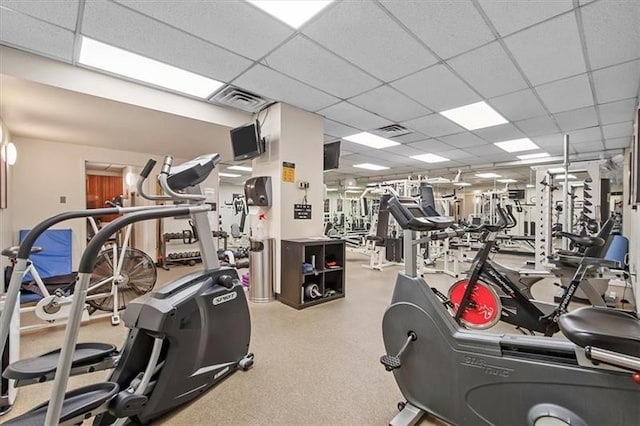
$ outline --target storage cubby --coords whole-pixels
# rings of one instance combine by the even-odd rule
[[[297,239],[295,240],[283,240],[281,248],[282,267],[281,272],[281,288],[278,298],[281,302],[298,309],[314,305],[345,296],[345,249],[344,242],[340,240],[324,239]],[[309,264],[308,270],[303,270],[303,263]],[[312,283],[316,285],[313,293],[309,287]]]

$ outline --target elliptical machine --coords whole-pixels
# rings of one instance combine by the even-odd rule
[[[253,363],[253,354],[248,353],[250,334],[250,319],[246,299],[236,271],[230,268],[220,268],[207,214],[211,208],[199,187],[219,161],[219,154],[200,156],[180,166],[172,167],[172,157],[166,157],[158,180],[166,196],[151,196],[144,193],[142,185],[155,164],[152,159],[147,163],[138,182],[138,192],[147,199],[183,201],[189,203],[178,206],[147,207],[119,218],[103,228],[88,244],[80,262],[78,279],[62,348],[35,358],[21,360],[10,365],[4,372],[4,377],[15,380],[17,386],[54,380],[49,404],[45,403],[4,424],[78,424],[93,416],[95,425],[122,424],[129,418],[146,423],[195,398],[239,369],[249,369]],[[120,352],[112,345],[98,343],[77,343],[82,312],[92,271],[101,247],[112,234],[132,223],[148,220],[190,215],[200,237],[199,242],[205,271],[189,274],[131,302],[124,315],[124,323],[130,329]],[[11,314],[15,308],[21,279],[31,249],[38,235],[54,224],[71,218],[87,216],[86,211],[64,213],[49,219],[36,226],[23,241],[12,276],[0,322],[0,342],[3,346],[9,332]],[[108,381],[75,389],[65,394],[69,376],[113,368]],[[100,214],[119,213],[118,209],[98,209]]]
[[[426,412],[455,425],[489,424],[494,425],[535,425],[550,419],[573,425],[602,424],[637,424],[640,410],[640,320],[630,313],[597,307],[585,307],[558,317],[559,327],[568,341],[544,337],[517,335],[494,334],[461,328],[422,278],[416,276],[416,232],[437,230],[441,224],[433,223],[414,200],[394,197],[390,202],[390,211],[404,230],[406,271],[398,275],[391,304],[384,315],[382,329],[387,354],[379,359],[387,370],[393,372],[397,383],[407,402],[399,403],[400,413],[389,423],[393,425],[413,425]]]

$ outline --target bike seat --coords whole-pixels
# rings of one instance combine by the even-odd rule
[[[631,314],[626,312],[614,309],[601,307],[584,307],[563,315],[559,317],[559,325],[562,332],[570,341],[583,348],[588,346],[625,354],[636,357],[640,357],[640,320]]]
[[[11,247],[5,248],[1,253],[2,255],[7,257],[10,259],[15,259],[17,256],[20,246],[13,246]],[[41,247],[33,246],[31,249],[31,254],[35,254],[42,251],[44,249]]]
[[[576,234],[565,232],[557,232],[555,236],[565,237],[571,240],[575,244],[584,248],[591,247],[600,247],[605,244],[605,240],[599,237],[583,236]]]

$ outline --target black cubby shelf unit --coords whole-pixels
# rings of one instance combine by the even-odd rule
[[[278,298],[281,302],[297,309],[301,309],[333,300],[345,297],[345,246],[343,240],[306,238],[302,239],[281,240],[281,287]],[[305,287],[313,284],[317,285],[317,292],[321,295],[314,297],[308,297],[305,293]],[[316,266],[312,271],[304,272],[302,266],[304,262]]]

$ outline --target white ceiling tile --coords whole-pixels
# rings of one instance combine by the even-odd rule
[[[563,132],[565,132],[597,126],[599,124],[597,115],[594,107],[588,107],[586,108],[582,108],[575,110],[554,114],[554,117]]]
[[[486,145],[486,141],[485,141],[480,138],[469,132],[464,132],[462,133],[440,137],[439,136],[439,140],[454,147],[459,148],[464,148],[482,145]]]
[[[602,69],[592,72],[597,98],[599,103],[604,103],[628,98],[637,93],[640,82],[640,60],[634,61]]]
[[[623,137],[631,137],[633,133],[633,122],[632,121],[628,122],[625,122],[607,125],[603,126],[602,129],[606,140]]]
[[[532,137],[537,136],[546,135],[558,132],[559,130],[554,121],[548,115],[541,116],[532,118],[515,122],[518,128],[520,128],[527,136]]]
[[[392,122],[377,115],[373,114],[347,102],[341,102],[319,111],[318,113],[332,120],[365,130],[370,130],[392,124]]]
[[[558,148],[562,149],[563,145],[564,138],[563,134],[559,133],[551,134],[541,136],[533,137],[531,138],[534,143],[544,149],[554,148]]]
[[[383,0],[382,4],[410,30],[436,53],[442,58],[448,58],[486,43],[495,38],[481,16],[472,3],[459,1],[448,2],[438,1],[403,1]]]
[[[631,147],[632,139],[630,135],[625,137],[611,138],[605,138],[605,145],[607,149],[623,149]]]
[[[11,9],[71,30],[75,30],[78,12],[78,0],[50,1],[1,0],[0,6]]]
[[[438,155],[451,160],[464,160],[476,156],[470,153],[466,150],[456,149],[449,150],[438,153]],[[443,166],[448,166],[450,163],[434,163]]]
[[[265,58],[264,63],[270,67],[282,72],[319,89],[342,98],[348,98],[366,91],[378,86],[380,82],[342,59],[301,35],[298,35],[289,41]]]
[[[475,130],[474,133],[479,136],[483,139],[489,142],[496,142],[524,138],[525,136],[521,130],[517,129],[512,123],[508,123],[504,124]]]
[[[378,114],[392,121],[397,122],[403,121],[431,113],[431,111],[392,88],[385,85],[349,99],[350,102],[367,110]]]
[[[538,94],[551,113],[561,112],[576,109],[593,105],[593,98],[588,78],[586,74],[581,75],[558,81],[536,87]]]
[[[32,51],[37,52],[46,56],[71,62],[73,55],[74,33],[70,31],[23,14],[18,13],[8,9],[0,9],[0,42]]]
[[[385,152],[390,152],[395,154],[402,155],[408,157],[415,155],[419,155],[425,152],[417,146],[413,146],[406,144],[402,144],[395,146],[385,148]]]
[[[592,142],[586,142],[573,145],[571,146],[575,151],[579,153],[602,152],[604,147],[601,141],[594,141]]]
[[[628,1],[599,1],[581,8],[587,50],[592,68],[599,68],[640,57],[640,2],[632,0]]]
[[[525,28],[572,9],[573,5],[571,0],[532,0],[522,1],[486,0],[479,0],[480,5],[490,19],[496,29],[503,36],[510,34],[521,29]]]
[[[503,151],[502,153],[494,154],[490,154],[480,155],[480,157],[485,159],[487,161],[493,163],[503,162],[510,161],[514,161],[517,159],[516,158],[513,154],[507,153]]]
[[[234,85],[244,88],[277,101],[281,101],[309,111],[316,111],[333,104],[339,102],[339,99],[306,85],[269,68],[258,64],[234,81]]]
[[[407,127],[425,134],[432,137],[437,137],[461,132],[465,130],[451,121],[438,114],[432,114],[426,116],[407,121],[402,124]]]
[[[575,15],[572,13],[561,16],[505,38],[504,41],[530,81],[534,86],[546,82],[551,81],[586,72],[586,68],[578,31]]]
[[[244,56],[257,59],[263,56],[283,41],[294,32],[292,28],[271,16],[243,1],[182,1],[174,0],[164,1],[116,0],[128,7],[202,38]]]
[[[441,112],[453,108],[477,102],[481,99],[462,81],[451,72],[443,65],[437,65],[411,75],[392,83],[393,86],[415,100],[435,111]]]
[[[437,62],[436,58],[397,24],[382,9],[372,2],[344,1],[333,7],[304,29],[303,32],[329,49],[384,81],[390,81],[424,68]]]
[[[333,136],[326,134],[324,134],[323,137],[324,141],[327,142],[336,140],[337,138]]]
[[[512,121],[522,120],[528,118],[540,116],[546,114],[545,109],[531,90],[527,89],[490,99],[488,103],[506,118]]]
[[[475,146],[464,148],[464,151],[468,153],[469,156],[486,156],[501,155],[505,153],[505,151],[492,144],[487,144],[483,145]]]
[[[86,2],[82,30],[83,34],[98,40],[189,71],[221,81],[229,81],[251,66],[252,62],[247,59],[168,26],[157,21],[111,2]]]
[[[502,47],[497,41],[452,59],[447,61],[455,71],[485,97],[489,98],[522,89],[528,86],[517,69]]]
[[[598,105],[600,113],[601,123],[602,125],[634,120],[638,100],[635,98]]]
[[[570,144],[573,144],[587,142],[601,141],[602,138],[599,125],[593,127],[572,131],[569,133],[570,139]]]
[[[416,142],[409,144],[409,147],[419,150],[420,154],[425,153],[439,153],[450,150],[454,147],[434,139],[428,139],[428,140]]]
[[[412,132],[407,134],[395,137],[392,138],[393,141],[399,142],[404,144],[405,143],[410,143],[418,141],[425,140],[429,138],[430,137],[426,135],[419,132],[412,131]]]
[[[324,133],[337,137],[343,137],[355,134],[361,132],[361,130],[353,127],[347,126],[341,123],[336,122],[332,120],[329,120],[325,118],[324,123]]]

